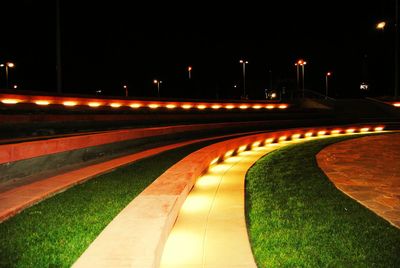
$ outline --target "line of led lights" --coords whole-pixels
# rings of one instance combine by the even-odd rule
[[[288,104],[267,104],[263,103],[257,104],[244,104],[236,103],[238,104],[216,103],[188,103],[166,102],[144,102],[134,101],[130,102],[126,101],[96,101],[72,100],[58,101],[42,99],[32,100],[24,100],[16,98],[1,98],[0,102],[4,104],[11,105],[21,103],[26,103],[35,104],[39,106],[47,106],[53,104],[57,104],[62,105],[66,107],[72,107],[80,105],[95,108],[102,106],[104,107],[108,106],[114,108],[118,108],[124,106],[134,108],[132,109],[144,108],[146,107],[151,109],[164,108],[170,109],[181,108],[186,110],[189,109],[196,108],[200,110],[207,109],[226,109],[228,110],[236,108],[244,110],[247,109],[273,109],[277,108],[280,109],[284,109],[288,108]]]
[[[363,127],[359,128],[353,127],[345,129],[341,129],[337,128],[329,130],[324,129],[322,130],[310,131],[303,133],[296,133],[288,136],[284,135],[279,137],[271,137],[240,146],[237,149],[228,151],[224,154],[212,160],[209,165],[211,166],[221,162],[225,159],[242,152],[250,149],[264,146],[268,145],[277,144],[281,142],[285,142],[308,138],[328,136],[331,135],[352,134],[359,133],[367,133],[380,132],[384,130],[384,126],[379,126],[375,127]]]

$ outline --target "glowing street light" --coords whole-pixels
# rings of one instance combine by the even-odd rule
[[[249,62],[245,60],[241,60],[238,62],[242,64],[243,72],[243,98],[246,99],[247,99],[246,94],[245,81],[246,83],[245,76],[245,65],[249,63]]]
[[[332,74],[331,72],[327,72],[325,76],[326,91],[326,94],[325,99],[329,98],[328,97],[328,77],[332,75]]]
[[[127,85],[123,85],[123,87],[125,91],[125,96],[128,97],[128,89]]]
[[[160,80],[155,79],[154,78],[153,83],[157,85],[158,95],[159,98],[160,96],[160,84],[163,82]]]
[[[299,60],[295,63],[295,65],[297,69],[297,87],[299,90],[299,66],[303,67],[302,68],[302,95],[304,99],[304,88],[305,90],[304,83],[304,67],[307,63],[307,62],[301,59]]]
[[[384,21],[378,23],[377,22],[376,29],[383,30],[384,30],[385,26],[386,26],[386,22]]]
[[[191,79],[191,76],[192,66],[188,66],[188,78]]]
[[[11,62],[8,62],[4,64],[0,64],[0,67],[5,67],[6,75],[6,88],[8,88],[8,68],[14,68],[15,66],[15,64]]]

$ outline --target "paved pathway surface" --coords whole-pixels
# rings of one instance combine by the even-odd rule
[[[400,133],[364,137],[337,143],[327,147],[317,155],[318,164],[321,168],[339,189],[368,208],[387,220],[396,227],[400,228]]]
[[[203,176],[199,178],[182,207],[176,222],[165,245],[160,267],[165,268],[198,268],[241,267],[246,268],[257,267],[253,257],[247,233],[244,205],[244,182],[247,171],[261,156],[283,145],[275,145],[256,148],[251,151],[246,151],[229,158],[222,163],[213,167]]]

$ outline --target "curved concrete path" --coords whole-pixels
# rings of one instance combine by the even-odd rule
[[[253,257],[248,237],[245,217],[244,182],[247,171],[261,156],[283,145],[273,145],[256,148],[250,151],[246,151],[229,158],[219,165],[211,167],[207,173],[198,180],[181,208],[179,215],[165,245],[160,267],[165,268],[236,267],[250,268],[257,267]]]
[[[317,155],[318,164],[338,189],[387,220],[393,225],[400,228],[400,133],[394,133],[385,135],[369,136],[337,143],[327,147]]]

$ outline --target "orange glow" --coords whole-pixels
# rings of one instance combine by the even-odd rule
[[[365,128],[362,128],[361,127],[360,132],[367,132],[371,129],[368,127],[363,127]]]
[[[332,130],[331,133],[332,134],[340,134],[341,132],[341,130],[339,129],[334,129],[336,130]]]
[[[176,107],[176,105],[172,104],[168,104],[167,103],[166,108],[171,109],[177,108]]]
[[[132,108],[138,108],[142,106],[142,105],[138,103],[134,103],[129,106]]]
[[[244,146],[240,146],[238,149],[238,153],[245,151],[247,147],[247,145],[242,145]]]
[[[400,103],[394,103],[393,105],[396,107],[400,107]]]
[[[272,143],[274,142],[274,138],[269,138],[265,140],[265,143],[269,143],[267,144]]]
[[[229,150],[231,151],[226,152],[224,156],[226,158],[228,158],[232,156],[234,152],[234,150]]]
[[[208,106],[204,105],[198,105],[197,108],[201,110],[206,108]]]
[[[287,140],[287,136],[281,136],[279,139],[279,141],[286,141]]]
[[[308,132],[305,134],[305,138],[306,136],[308,138],[313,136],[313,132]]]
[[[383,22],[379,22],[376,26],[377,29],[384,29],[386,25],[386,22],[382,21]]]
[[[374,130],[377,131],[381,131],[385,128],[382,126],[377,126],[379,127],[375,127]]]
[[[322,130],[320,132],[319,130],[317,134],[320,136],[327,134],[326,133],[326,131]]]
[[[286,104],[282,104],[278,106],[280,107],[278,108],[282,109],[286,109],[288,106]]]
[[[209,166],[210,165],[211,166],[215,164],[219,161],[219,157],[218,157],[214,159],[210,162]]]
[[[191,71],[192,69],[192,67],[190,65],[188,68],[188,71]]]
[[[5,104],[16,104],[20,102],[20,100],[14,99],[2,99],[1,102]]]
[[[155,109],[159,107],[159,104],[149,104],[148,107],[152,109]]]
[[[64,106],[73,107],[71,106],[76,106],[77,104],[77,102],[75,101],[64,101],[63,104]]]
[[[35,104],[43,106],[45,106],[50,104],[50,101],[42,100],[38,100],[34,102],[36,103]]]
[[[259,147],[261,143],[260,141],[257,141],[252,144],[252,148]]]
[[[259,109],[263,107],[260,105],[255,105],[251,108],[255,109]]]
[[[187,104],[180,106],[184,109],[188,109],[192,108],[192,105]]]
[[[246,105],[240,105],[239,108],[242,109],[246,109],[249,107]]]
[[[221,108],[221,105],[212,105],[211,108],[213,109],[217,109]]]
[[[354,133],[355,131],[355,129],[353,128],[349,128],[351,129],[347,129],[346,132],[347,133]]]
[[[110,106],[114,108],[117,108],[121,107],[122,104],[120,103],[111,103]]]
[[[300,134],[296,133],[298,134],[293,134],[292,137],[292,139],[299,139],[301,136],[301,134]]]
[[[273,105],[267,105],[266,108],[268,109],[272,109],[276,107]]]
[[[236,106],[232,105],[226,105],[225,108],[228,109],[232,109]]]
[[[102,104],[98,102],[91,102],[87,104],[91,107],[98,107]]]

